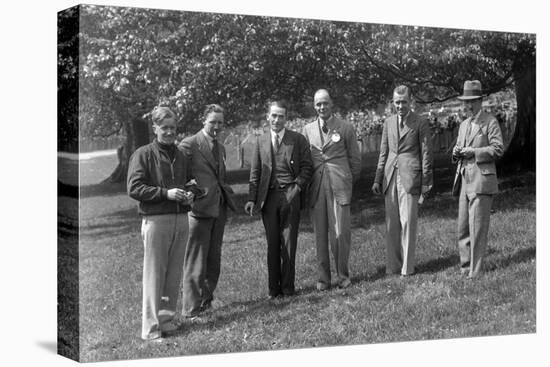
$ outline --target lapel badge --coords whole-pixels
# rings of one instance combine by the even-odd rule
[[[332,134],[331,138],[332,142],[336,143],[340,141],[341,139],[341,137],[339,133],[336,132]]]

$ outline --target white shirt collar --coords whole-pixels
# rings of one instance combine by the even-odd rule
[[[322,127],[323,125],[323,121],[325,122],[324,123],[326,123],[328,129],[329,122],[333,119],[334,115],[332,115],[327,119],[326,120],[322,120],[319,116],[317,119],[320,127],[321,126]]]
[[[214,138],[207,133],[204,129],[205,128],[201,129],[202,132],[207,139],[207,141],[211,149],[212,149],[213,145],[213,142]]]
[[[271,129],[271,140],[274,147],[275,145],[275,136],[278,135],[279,139],[279,144],[281,143],[286,130],[286,128],[281,129],[278,133],[274,133],[273,129],[272,131]]]
[[[406,115],[402,117],[398,114],[397,117],[398,115],[398,122],[404,121],[403,122],[407,121],[408,116],[410,115],[411,111],[409,110]]]

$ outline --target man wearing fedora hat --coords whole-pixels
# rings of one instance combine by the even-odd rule
[[[456,144],[453,149],[452,154],[453,163],[458,163],[452,191],[454,196],[459,196],[458,231],[458,242],[461,274],[466,274],[471,278],[477,276],[480,272],[487,245],[490,214],[494,194],[498,192],[495,162],[503,155],[503,141],[500,127],[496,118],[482,110],[482,92],[481,83],[477,80],[465,82],[463,95],[457,98],[464,102],[466,112],[469,117],[461,123]]]

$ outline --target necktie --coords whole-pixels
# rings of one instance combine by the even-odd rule
[[[212,142],[212,153],[215,160],[216,164],[219,164],[219,148],[218,144],[217,139],[213,139]]]
[[[464,143],[465,147],[468,142],[469,142],[470,138],[471,131],[472,127],[472,121],[469,121],[468,124],[465,137],[466,139]]]
[[[323,121],[322,124],[322,130],[324,134],[327,134],[328,133],[328,129],[326,125],[326,121]]]
[[[277,152],[279,149],[280,144],[279,139],[279,135],[277,134],[275,134],[275,151]]]

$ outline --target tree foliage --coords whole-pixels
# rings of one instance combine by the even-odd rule
[[[411,86],[419,103],[449,100],[461,94],[464,79],[480,79],[487,94],[511,87],[534,67],[536,47],[534,34],[527,34],[360,23],[147,9],[94,6],[80,6],[80,105],[81,133],[86,136],[108,135],[122,131],[135,143],[136,135],[132,130],[157,103],[172,106],[178,114],[183,130],[196,130],[200,124],[198,117],[205,104],[218,103],[227,108],[226,120],[233,123],[255,118],[264,112],[266,101],[275,97],[290,100],[292,112],[300,116],[312,115],[311,98],[317,88],[328,88],[341,112],[374,107],[389,100],[394,86],[403,83]]]

